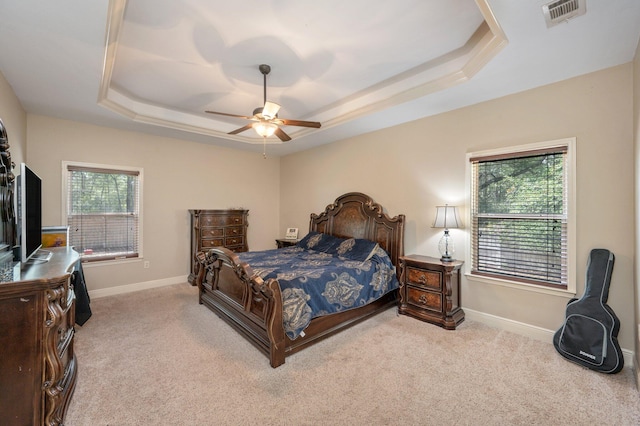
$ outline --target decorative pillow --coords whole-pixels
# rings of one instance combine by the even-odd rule
[[[364,239],[354,239],[353,238],[345,240],[336,247],[336,254],[340,257],[356,261],[367,261],[373,256],[379,246],[378,243]]]
[[[340,245],[344,240],[343,239],[326,234],[313,231],[308,233],[302,240],[298,242],[298,246],[303,248],[331,254],[335,253],[336,247]]]
[[[316,246],[320,240],[322,238],[320,233],[313,231],[311,231],[297,243],[298,246],[304,248],[304,249],[308,249],[312,248]]]

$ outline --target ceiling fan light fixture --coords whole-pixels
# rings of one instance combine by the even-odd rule
[[[253,121],[253,124],[248,124],[242,127],[227,133],[235,135],[252,128],[255,130],[258,135],[264,138],[269,137],[275,134],[282,142],[287,142],[292,138],[278,125],[314,128],[320,128],[322,123],[318,122],[280,118],[277,115],[280,108],[279,104],[273,102],[267,101],[266,90],[266,77],[271,69],[269,65],[261,64],[258,68],[263,75],[264,85],[263,84],[264,99],[264,106],[253,109],[253,116],[246,116],[222,112],[212,111],[207,110],[206,113],[221,115],[229,117],[235,117]]]
[[[278,128],[276,124],[266,121],[261,121],[253,124],[253,128],[256,132],[256,133],[262,137],[271,137]]]

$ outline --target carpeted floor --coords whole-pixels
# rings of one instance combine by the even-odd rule
[[[77,386],[66,417],[67,426],[112,425],[514,425],[640,425],[640,399],[629,367],[615,375],[600,374],[570,363],[557,354],[551,343],[544,343],[468,321],[452,332],[396,313],[394,308],[288,358],[283,366],[272,370],[266,357],[197,301],[197,288],[184,284],[92,300],[93,317],[76,333],[75,348],[79,365]]]

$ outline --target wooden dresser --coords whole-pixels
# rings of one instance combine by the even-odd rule
[[[235,252],[248,252],[247,234],[248,220],[247,222],[248,210],[234,209],[228,209],[226,210],[189,210],[191,217],[191,244],[190,259],[191,269],[188,278],[189,283],[195,286],[195,281],[197,274],[199,263],[195,260],[195,256],[198,252],[211,247],[223,246]]]
[[[0,425],[62,425],[66,411],[75,387],[77,366],[73,347],[75,316],[74,307],[75,299],[71,278],[74,266],[79,259],[78,253],[67,247],[49,249],[53,254],[49,262],[30,264],[14,275],[14,281],[0,282]]]

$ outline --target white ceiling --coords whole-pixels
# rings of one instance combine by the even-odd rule
[[[279,117],[323,122],[320,129],[284,126],[293,141],[282,143],[275,137],[269,139],[268,154],[283,155],[632,61],[640,34],[640,0],[586,0],[587,14],[547,29],[541,7],[550,0],[386,0],[245,0],[240,2],[203,0],[147,0],[73,1],[1,0],[0,5],[0,70],[10,84],[27,112],[260,152],[263,142],[251,129],[238,135],[226,135],[248,121],[203,113],[210,110],[250,116],[263,102],[263,78],[257,66],[264,62],[273,68],[267,79],[267,99],[282,105]]]

